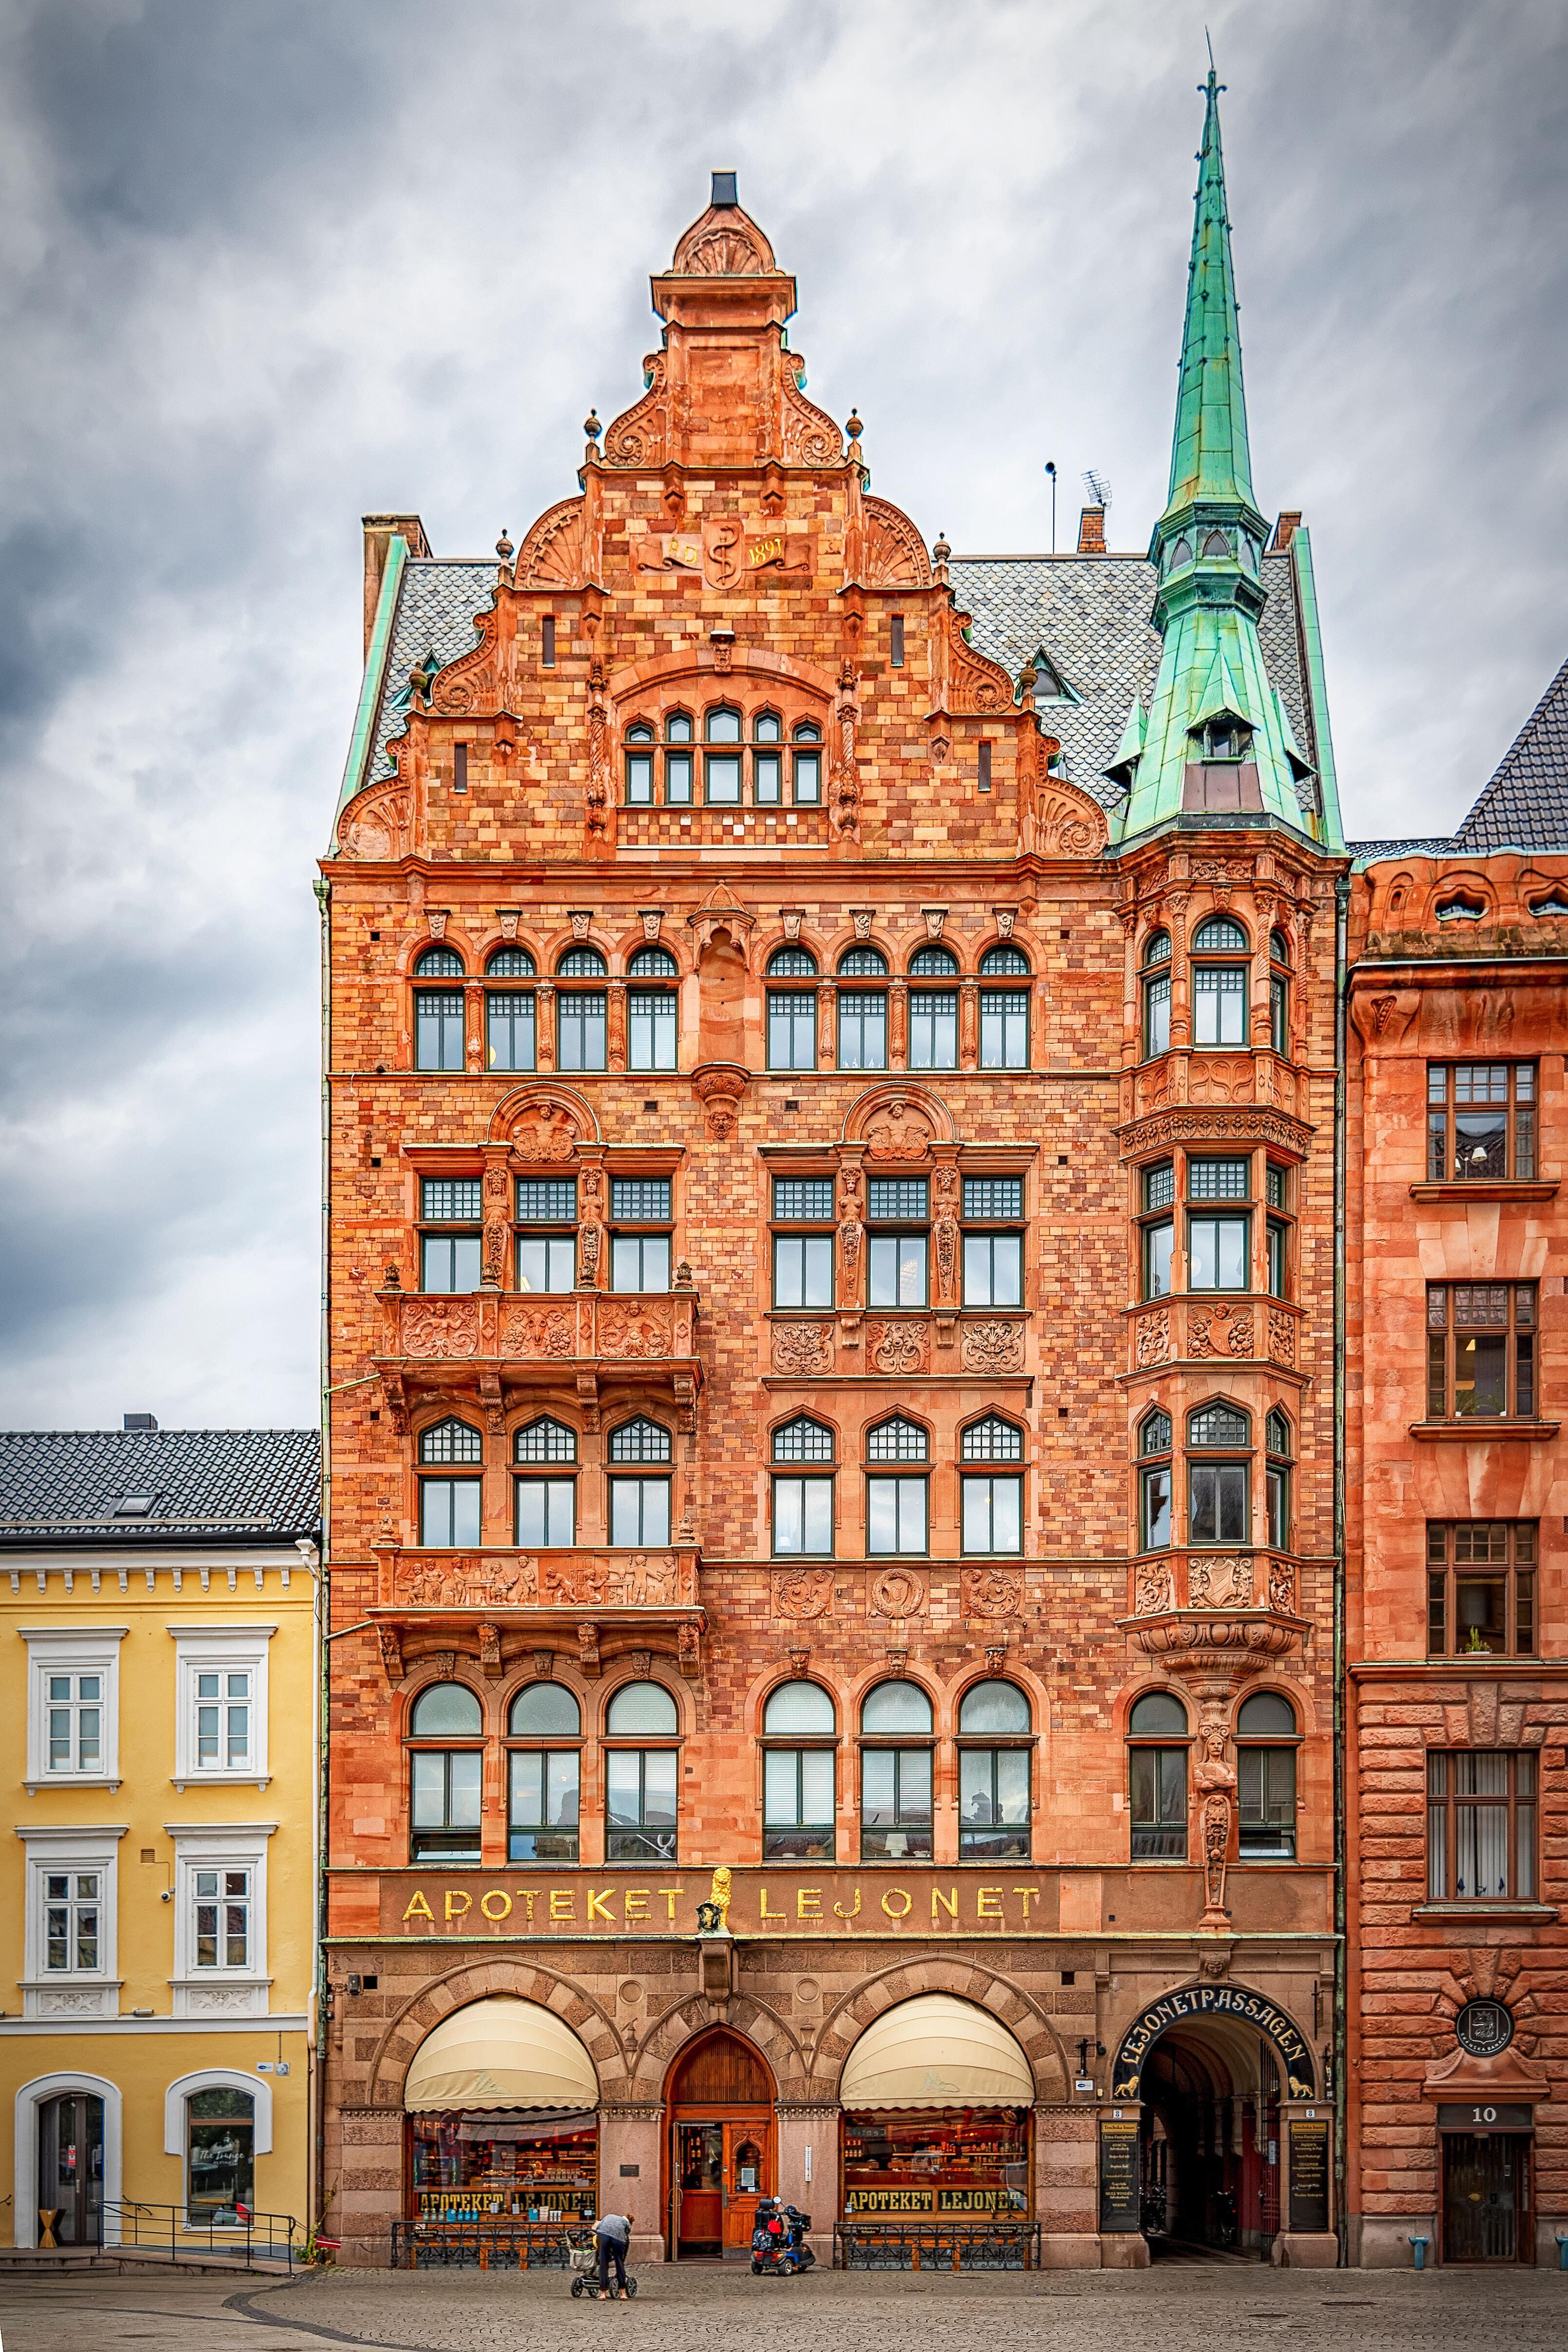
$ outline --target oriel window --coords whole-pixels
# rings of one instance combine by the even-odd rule
[[[1143,1010],[1143,1057],[1150,1059],[1168,1050],[1170,1039],[1171,966],[1172,948],[1170,933],[1161,929],[1151,935],[1144,950]]]
[[[1199,1047],[1244,1045],[1249,1034],[1249,964],[1218,962],[1208,959],[1228,954],[1246,955],[1250,942],[1242,926],[1229,916],[1212,917],[1199,927],[1192,942],[1193,1043]]]
[[[1138,1431],[1139,1473],[1140,1549],[1146,1551],[1167,1549],[1172,1541],[1172,1423],[1170,1414],[1157,1407],[1145,1415]]]

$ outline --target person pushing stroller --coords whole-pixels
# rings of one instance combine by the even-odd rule
[[[616,2299],[610,2291],[609,2276],[612,2262],[615,2268],[620,2300],[629,2300],[625,2264],[632,2225],[632,2216],[628,2212],[624,2214],[606,2213],[596,2221],[593,2232],[599,2252],[599,2300]]]

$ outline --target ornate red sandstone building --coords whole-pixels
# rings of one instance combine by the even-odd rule
[[[1568,2228],[1568,2140],[1563,2102],[1565,1855],[1563,1824],[1568,1693],[1561,1644],[1568,1503],[1559,1433],[1564,1375],[1563,1170],[1568,1149],[1564,961],[1568,936],[1568,667],[1563,668],[1454,838],[1358,845],[1348,984],[1347,1769],[1352,1895],[1348,2016],[1351,2260],[1406,2263],[1414,2235],[1441,2262],[1556,2262],[1555,2238]]]
[[[560,2259],[563,2219],[629,2204],[642,2259],[745,2253],[760,2194],[806,2207],[824,2254],[936,2267],[1145,2261],[1148,2233],[1335,2259],[1333,2144],[1335,906],[1345,881],[1307,535],[1252,494],[1213,81],[1209,86],[1168,506],[1145,554],[1108,553],[1092,511],[1073,555],[957,558],[871,488],[861,429],[811,404],[786,331],[796,290],[726,175],[652,289],[663,332],[636,403],[588,439],[576,490],[483,562],[437,560],[411,516],[366,523],[366,684],[321,893],[329,957],[330,1685],[324,2197],[348,2260]]]

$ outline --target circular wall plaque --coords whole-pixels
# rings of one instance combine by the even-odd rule
[[[1508,2047],[1513,2038],[1514,2023],[1511,2011],[1502,2002],[1489,1998],[1469,2001],[1456,2018],[1455,2032],[1460,2045],[1468,2053],[1480,2057],[1495,2056]]]

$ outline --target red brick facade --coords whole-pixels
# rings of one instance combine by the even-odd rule
[[[1568,1146],[1561,919],[1537,910],[1563,899],[1568,858],[1498,853],[1481,858],[1382,853],[1355,883],[1350,947],[1347,1155],[1347,1769],[1351,1895],[1348,2055],[1351,2259],[1406,2265],[1412,2234],[1428,2238],[1433,2260],[1556,2260],[1555,2235],[1568,2221],[1568,2141],[1558,2100],[1568,2033],[1563,2013],[1565,1853],[1563,1826],[1568,1688],[1561,1656],[1567,1499],[1558,1423],[1565,1375],[1561,1173]],[[1500,2052],[1467,2053],[1455,2022],[1471,2001],[1501,2002],[1513,2036]]]
[[[667,329],[640,402],[587,444],[580,487],[489,566],[450,567],[479,625],[473,652],[426,663],[407,601],[441,584],[414,523],[368,530],[367,628],[393,620],[416,672],[390,729],[376,670],[325,881],[329,998],[330,1717],[325,2226],[372,2263],[413,2207],[402,2106],[406,2072],[438,2021],[480,1998],[520,1994],[570,2023],[597,2075],[601,2198],[636,2197],[639,2252],[674,2252],[680,2199],[667,2127],[684,2055],[716,2024],[741,2037],[768,2077],[774,2178],[827,2235],[842,2212],[839,2076],[864,2030],[905,1998],[949,1992],[1005,2022],[1032,2076],[1025,2208],[1051,2263],[1146,2259],[1137,2228],[1101,2221],[1100,2133],[1138,2124],[1201,2235],[1229,2200],[1243,2242],[1333,2255],[1327,2165],[1286,2209],[1291,2136],[1321,2150],[1333,1981],[1335,858],[1277,822],[1177,820],[1120,853],[1099,800],[1061,773],[1035,688],[972,646],[938,547],[869,488],[861,440],[808,403],[781,330],[795,291],[744,213],[718,205],[688,231],[653,295]],[[580,1711],[580,1860],[551,1866],[507,1861],[507,1707],[544,1680]],[[627,1681],[662,1685],[674,1708],[677,1861],[606,1860],[607,1704]],[[788,1680],[814,1682],[832,1705],[832,1856],[763,1864],[764,1706]],[[421,1691],[455,1682],[475,1697],[482,1790],[477,1864],[411,1856],[412,1711]],[[964,1856],[964,1695],[998,1679],[1023,1694],[1031,1807],[1023,1857]],[[861,1704],[888,1680],[929,1699],[933,1825],[862,1848]],[[1285,1701],[1294,1850],[1242,1851],[1236,1709],[1262,1692]],[[1201,1237],[1180,1223],[1168,1290],[1144,1300],[1145,1226],[1219,1190],[1245,1224],[1244,1264],[1226,1291],[1195,1286]],[[831,1556],[775,1549],[776,1434],[805,1413],[818,1427],[800,1469],[832,1482]],[[1239,927],[1250,1042],[1223,1052],[1196,1043],[1192,995],[1214,919]],[[576,1500],[570,1540],[518,1540],[517,1436],[548,1416]],[[1130,1710],[1151,1692],[1176,1701],[1166,1820],[1133,1852]],[[470,1275],[434,1296],[419,1252],[425,1181],[474,1183]],[[486,998],[501,974],[534,999],[536,1068],[494,1067]],[[575,1264],[575,1287],[549,1290],[515,1186],[550,1183]],[[1234,1486],[1223,1541],[1180,1540],[1217,1442]],[[422,1477],[459,1473],[481,1485],[478,1521],[421,1527]],[[1173,1466],[1176,1517],[1140,1548],[1139,1446]],[[774,1244],[816,1235],[814,1307],[775,1303]],[[1145,967],[1168,933],[1169,1045],[1145,1053]],[[628,1292],[616,1244],[668,1236],[669,1275]],[[676,1000],[675,1066],[636,1068],[663,1013],[640,1001],[656,986]],[[610,1497],[618,1443],[653,1451],[638,1469],[651,1494]],[[727,1937],[696,1934],[715,1871],[728,1871]],[[455,1418],[466,1433],[422,1466],[427,1433]],[[1187,1416],[1220,1405],[1208,1457]],[[872,1550],[890,1509],[909,1549]]]

